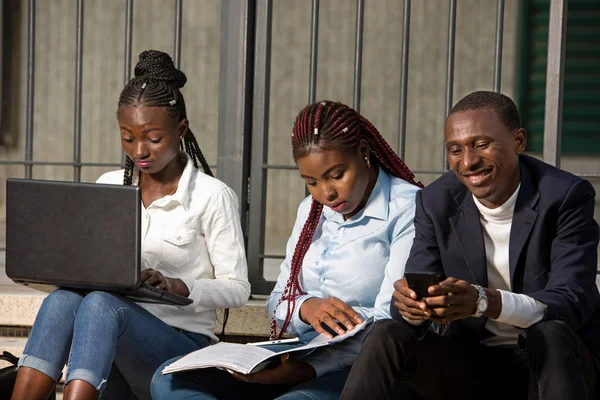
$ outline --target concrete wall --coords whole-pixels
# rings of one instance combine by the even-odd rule
[[[37,14],[34,123],[34,160],[39,161],[68,161],[72,160],[76,13],[74,0],[46,0],[37,2]],[[117,99],[124,84],[124,2],[120,0],[86,0],[85,7],[83,83],[82,160],[86,162],[120,162],[121,152],[115,116]],[[406,163],[416,170],[439,169],[442,164],[448,7],[446,2],[438,0],[412,1],[411,20]],[[269,153],[269,163],[293,165],[289,141],[293,119],[308,101],[311,5],[309,1],[275,0],[273,6],[273,26]],[[184,90],[191,125],[209,162],[215,164],[217,156],[217,140],[220,26],[220,2],[216,0],[184,1],[182,55],[182,68],[189,80]],[[397,148],[403,5],[399,0],[369,0],[365,6],[361,112],[374,123],[393,148]],[[317,83],[317,99],[330,99],[352,104],[356,4],[349,0],[321,0],[320,14]],[[454,102],[475,89],[492,89],[496,0],[460,0],[457,11]],[[0,147],[0,160],[23,160],[25,142],[26,44],[26,3],[13,0],[13,18],[11,97],[4,99],[10,106],[10,115],[2,122],[13,146]],[[297,205],[304,196],[303,184],[296,171],[270,171],[268,179],[265,253],[281,254],[295,218]],[[173,53],[174,6],[161,0],[143,0],[134,3],[133,62],[142,50],[153,48]],[[515,95],[518,0],[506,0],[503,51],[502,91],[511,97]],[[600,172],[600,160],[587,158],[564,158],[564,168],[577,172]],[[34,178],[73,179],[72,167],[34,167]],[[0,166],[0,179],[23,176],[23,166]],[[0,185],[0,247],[4,242],[4,185]],[[91,182],[108,168],[83,168],[82,178]],[[268,264],[266,274],[270,279],[278,272],[276,261]],[[418,175],[425,184],[435,179],[435,175]]]

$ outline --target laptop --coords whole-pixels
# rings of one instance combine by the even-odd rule
[[[59,287],[76,289],[86,292],[99,290],[114,292],[140,302],[180,305],[192,304],[192,299],[165,291],[141,282],[141,192],[139,187],[131,186],[8,178],[7,183],[6,224],[6,275],[15,282],[47,293]]]

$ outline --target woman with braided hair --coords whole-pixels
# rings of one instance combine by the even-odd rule
[[[68,364],[64,399],[151,399],[150,382],[153,373],[166,359],[215,343],[215,308],[241,307],[248,299],[250,292],[237,200],[233,191],[222,182],[212,177],[212,173],[189,126],[184,99],[179,89],[186,83],[186,75],[175,68],[168,54],[156,51],[145,51],[140,54],[134,77],[125,87],[120,95],[117,114],[123,150],[127,155],[125,169],[106,173],[98,179],[99,183],[141,186],[142,197],[142,281],[160,288],[192,299],[193,303],[185,307],[151,304],[139,304],[115,294],[97,291],[88,294],[64,289],[57,290],[47,296],[40,309],[21,360],[12,399],[45,399],[51,391],[64,366]]]
[[[331,337],[332,333],[341,334],[370,317],[377,319],[390,318],[390,306],[394,281],[402,277],[414,235],[415,196],[421,185],[369,121],[351,108],[340,103],[327,101],[310,105],[301,111],[294,124],[291,140],[294,159],[310,194],[299,206],[297,218],[276,285],[267,301],[269,313],[273,316],[270,338],[279,338],[286,332],[294,336],[313,335],[317,332]],[[162,375],[160,367],[152,381],[152,393],[155,399],[222,399],[237,398],[260,399],[338,399],[351,365],[359,351],[365,332],[361,332],[355,336],[337,344],[319,348],[303,357],[291,352],[269,368],[251,375],[231,374],[215,369]]]

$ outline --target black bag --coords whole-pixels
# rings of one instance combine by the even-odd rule
[[[0,360],[3,360],[13,364],[13,365],[0,369],[0,399],[10,399],[16,381],[17,373],[17,364],[20,359],[9,352],[4,351],[0,356]],[[56,391],[54,390],[47,400],[56,400]]]
[[[10,399],[14,385],[16,380],[17,372],[17,364],[19,359],[11,353],[4,351],[0,356],[0,360],[6,361],[12,364],[14,364],[7,367],[0,369],[0,399]]]

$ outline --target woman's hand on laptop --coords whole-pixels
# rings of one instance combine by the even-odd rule
[[[142,282],[166,291],[172,293],[186,297],[190,296],[189,295],[189,290],[187,286],[181,279],[165,277],[161,272],[149,268],[142,271],[141,278]]]

